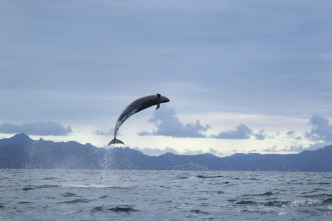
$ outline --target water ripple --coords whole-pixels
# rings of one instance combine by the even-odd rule
[[[5,172],[5,177],[0,184],[0,220],[47,220],[49,216],[60,220],[157,220],[161,219],[172,220],[295,220],[329,220],[332,214],[332,200],[331,173],[298,173],[276,172],[238,172],[234,171],[216,172],[160,171],[110,171],[76,170],[10,170]]]

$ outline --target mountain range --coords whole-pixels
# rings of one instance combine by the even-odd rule
[[[58,142],[46,141],[42,139],[36,140],[32,140],[28,135],[21,133],[10,138],[0,139],[0,168],[5,169],[109,169],[146,170],[209,170],[232,171],[236,170],[241,171],[301,171],[324,172],[332,172],[332,145],[320,149],[308,151],[307,150],[297,154],[260,154],[256,153],[250,154],[236,154],[226,157],[218,157],[210,154],[188,155],[177,155],[172,153],[168,153],[158,156],[148,156],[137,150],[126,148],[113,148],[111,149],[99,148],[89,144],[84,145],[73,141],[65,142]]]

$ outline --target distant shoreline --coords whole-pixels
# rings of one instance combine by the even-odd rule
[[[99,148],[89,144],[84,145],[73,141],[67,142],[58,142],[46,141],[42,139],[36,141],[24,134],[18,134],[12,137],[0,140],[0,169],[84,169],[117,170],[176,170],[199,171],[259,171],[302,172],[332,172],[332,145],[319,149],[310,151],[306,151],[296,154],[287,154],[283,155],[277,154],[236,154],[226,157],[218,157],[211,154],[187,155],[177,155],[172,153],[168,153],[158,156],[148,156],[137,150],[126,148],[113,148],[111,149]]]

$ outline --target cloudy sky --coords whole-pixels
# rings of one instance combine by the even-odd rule
[[[153,107],[132,116],[120,128],[118,138],[131,148],[139,149],[148,154],[157,155],[168,151],[181,154],[212,153],[219,156],[224,156],[239,152],[244,153],[256,152],[263,153],[295,153],[308,149],[315,149],[332,143],[332,2],[328,0],[315,1],[297,0],[268,1],[264,0],[174,0],[165,1],[143,0],[108,0],[54,1],[34,0],[30,1],[6,0],[0,3],[0,138],[6,138],[23,131],[34,139],[42,138],[55,141],[67,141],[71,140],[103,147],[112,139],[114,126],[119,115],[128,104],[139,97],[159,93],[172,100],[157,110]]]

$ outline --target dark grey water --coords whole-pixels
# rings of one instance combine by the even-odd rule
[[[197,172],[175,171],[117,171],[83,170],[0,170],[0,220],[331,220],[332,214],[332,173],[254,172]]]

